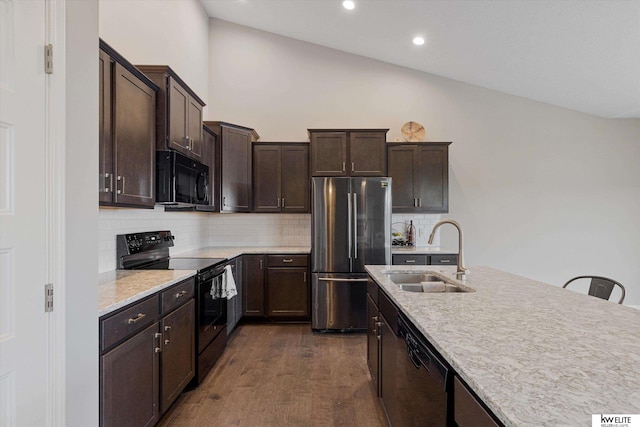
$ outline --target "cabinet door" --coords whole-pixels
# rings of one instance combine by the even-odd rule
[[[349,136],[349,143],[350,163],[349,168],[351,176],[386,176],[386,132],[351,132]]]
[[[155,97],[155,92],[122,66],[116,62],[115,67],[115,122],[114,145],[116,178],[114,182],[116,186],[115,202],[121,204],[153,207],[155,192],[155,112],[156,108]]]
[[[160,353],[155,351],[160,348],[159,337],[155,337],[159,328],[159,323],[155,323],[149,327],[102,356],[100,360],[101,407],[100,426],[128,427],[151,426],[155,425],[159,418],[159,363]]]
[[[349,176],[346,168],[347,158],[347,134],[344,132],[315,132],[311,134],[310,150],[311,166],[311,176]]]
[[[221,131],[222,159],[221,195],[222,199],[221,211],[226,212],[250,212],[251,194],[251,140],[249,132],[232,128],[223,127]]]
[[[379,319],[378,308],[370,296],[367,296],[367,317],[368,321],[367,332],[367,362],[370,373],[376,389],[376,394],[380,395],[379,384],[379,338],[378,325]]]
[[[242,317],[243,313],[244,292],[243,283],[243,276],[242,257],[237,257],[232,265],[232,270],[236,282],[237,296],[231,300],[235,302],[235,309],[236,317],[235,322],[238,323]]]
[[[246,317],[263,317],[265,314],[265,291],[264,287],[265,281],[265,261],[263,255],[245,255],[242,260],[243,270],[243,286],[244,300],[243,315]]]
[[[114,186],[113,165],[112,120],[112,95],[111,91],[112,85],[112,60],[106,53],[100,50],[99,55],[99,161],[99,203],[111,203],[113,199]]]
[[[457,376],[454,379],[454,419],[458,427],[498,427],[499,425],[492,417],[481,402],[475,398],[473,394],[460,380]]]
[[[287,213],[310,213],[310,199],[309,158],[309,149],[308,145],[292,146],[283,145],[282,148],[281,189],[281,211]]]
[[[444,213],[448,212],[448,146],[433,146],[423,145],[418,147],[417,158],[417,168],[420,172],[417,176],[416,188],[417,188],[416,197],[418,201],[418,211],[423,212]]]
[[[168,106],[169,110],[168,115],[168,147],[176,150],[186,155],[189,155],[189,143],[187,138],[189,103],[189,95],[185,89],[178,83],[173,78],[169,78],[168,83]]]
[[[194,98],[190,97],[188,99],[187,114],[187,133],[189,156],[203,163],[203,142],[202,119],[202,107]]]
[[[269,268],[267,274],[267,281],[268,295],[267,300],[268,310],[267,315],[272,318],[278,317],[297,318],[308,318],[309,314],[309,295],[310,291],[307,267],[303,268]]]
[[[281,175],[282,171],[281,154],[281,149],[280,145],[272,145],[254,144],[253,151],[253,180],[254,212],[260,212],[264,213],[273,212],[280,212],[281,208]]]
[[[415,165],[416,146],[408,145],[388,146],[388,173],[392,180],[392,209],[393,213],[408,213],[417,211],[417,200],[414,190],[414,186],[417,181]]]
[[[164,343],[161,362],[162,370],[161,411],[165,412],[194,376],[195,370],[195,301],[191,300],[162,319],[161,327]]]
[[[210,205],[218,210],[218,205],[219,191],[217,187],[218,182],[217,177],[218,168],[216,163],[217,159],[216,144],[216,138],[213,134],[203,130],[203,163],[209,167],[209,184],[211,200]]]

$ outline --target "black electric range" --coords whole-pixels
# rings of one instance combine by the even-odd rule
[[[169,257],[169,248],[174,246],[173,242],[175,238],[170,231],[157,231],[126,234],[117,236],[117,261],[119,269],[172,270],[196,270],[195,291],[196,322],[195,327],[195,375],[191,385],[198,385],[211,369],[226,347],[227,302],[226,298],[220,296],[223,292],[225,268],[228,260],[224,258]]]

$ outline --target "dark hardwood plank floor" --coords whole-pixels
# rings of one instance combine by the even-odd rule
[[[309,324],[239,325],[219,362],[197,389],[185,392],[158,425],[163,427],[204,426],[245,426],[249,427],[270,426],[345,426],[386,427],[385,417],[374,391],[366,363],[366,336],[362,334],[313,334]]]

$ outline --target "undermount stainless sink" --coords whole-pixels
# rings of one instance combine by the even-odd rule
[[[387,277],[402,290],[410,292],[439,293],[457,293],[474,292],[475,290],[467,286],[456,283],[451,279],[444,277],[428,273],[415,273],[393,272],[391,273],[385,273]]]

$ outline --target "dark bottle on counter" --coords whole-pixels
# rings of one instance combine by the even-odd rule
[[[410,246],[415,246],[415,228],[413,225],[413,221],[411,220],[409,226],[407,230],[407,245]]]

